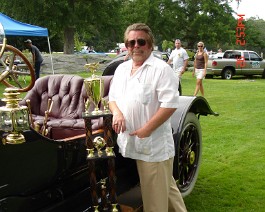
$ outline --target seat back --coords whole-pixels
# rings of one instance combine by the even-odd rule
[[[79,76],[69,75],[50,75],[38,79],[35,83],[34,87],[28,92],[21,104],[25,105],[25,100],[29,99],[31,103],[31,109],[32,113],[36,115],[45,116],[45,111],[47,110],[48,102],[49,98],[53,100],[53,106],[51,112],[49,116],[56,118],[77,118],[81,116],[77,112],[81,107],[84,111],[84,105],[80,98],[82,91],[83,82],[83,78]]]

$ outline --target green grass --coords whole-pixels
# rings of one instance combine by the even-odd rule
[[[264,211],[265,203],[265,161],[264,157],[265,149],[265,136],[264,138],[265,126],[264,122],[265,114],[265,80],[260,78],[247,79],[242,77],[231,80],[223,80],[219,78],[209,79],[204,80],[203,83],[205,90],[205,97],[214,111],[220,113],[219,117],[208,116],[199,118],[202,127],[203,143],[203,150],[201,167],[198,179],[194,189],[192,193],[184,199],[187,207],[188,211],[202,212],[207,211],[219,212],[226,211]],[[182,79],[183,95],[192,95],[195,88],[195,79],[191,77],[191,72],[186,72]]]
[[[265,161],[264,157],[265,149],[265,126],[264,122],[265,114],[265,79],[257,78],[250,79],[237,77],[231,80],[223,80],[219,78],[209,79],[204,80],[205,96],[212,110],[221,114],[217,117],[211,116],[201,116],[200,121],[202,127],[203,147],[202,159],[199,176],[194,189],[192,193],[184,199],[188,210],[192,212],[221,212],[225,211],[234,212],[264,211],[265,203]],[[192,78],[191,72],[186,72],[182,77],[183,95],[192,95],[195,88],[195,78]],[[81,74],[81,76],[88,77],[86,72]],[[0,91],[3,92],[3,86],[0,86]]]

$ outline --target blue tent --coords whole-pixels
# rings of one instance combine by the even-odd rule
[[[0,23],[2,23],[4,29],[5,35],[22,36],[39,36],[48,37],[48,29],[37,26],[24,23],[17,21],[1,13],[0,14]]]
[[[38,26],[32,25],[25,23],[20,22],[11,18],[7,16],[2,13],[0,13],[0,22],[2,25],[4,30],[4,34],[8,36],[34,36],[47,37],[48,45],[51,58],[52,71],[54,72],[52,58],[50,43],[48,35],[48,30],[47,28],[43,28]]]

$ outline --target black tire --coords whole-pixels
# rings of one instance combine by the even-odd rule
[[[207,79],[213,79],[213,75],[210,75],[208,74],[204,77]]]
[[[115,72],[117,68],[120,64],[124,62],[124,60],[119,60],[114,62],[113,62],[108,65],[103,72],[103,74],[101,75],[105,76],[114,75]]]
[[[233,71],[229,68],[225,68],[227,69],[223,70],[222,75],[222,79],[227,79],[228,80],[232,79],[233,73]]]
[[[175,143],[176,150],[176,154],[174,160],[173,175],[176,181],[178,187],[183,197],[184,197],[191,193],[195,185],[198,175],[201,161],[202,145],[202,138],[201,127],[198,119],[194,113],[187,113],[181,133],[180,140]]]

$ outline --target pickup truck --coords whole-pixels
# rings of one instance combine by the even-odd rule
[[[256,52],[247,50],[228,50],[224,52],[223,58],[213,59],[214,60],[209,59],[208,61],[207,72],[206,77],[211,78],[214,76],[220,76],[224,79],[231,79],[233,76],[238,75],[250,76],[253,75],[261,75],[263,79],[264,77],[265,79],[265,60],[259,56]]]

